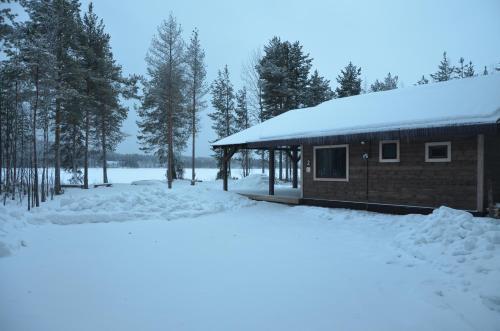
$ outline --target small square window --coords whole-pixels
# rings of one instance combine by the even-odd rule
[[[380,141],[379,148],[379,162],[398,162],[400,161],[399,142],[398,140],[392,140],[388,141]]]
[[[451,142],[434,142],[430,143],[425,143],[425,162],[451,162]]]

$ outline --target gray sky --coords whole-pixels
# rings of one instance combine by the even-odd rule
[[[363,80],[370,84],[377,78],[382,78],[389,72],[398,75],[403,86],[412,85],[424,74],[434,73],[445,49],[453,63],[457,62],[460,56],[473,61],[478,72],[486,65],[490,69],[500,61],[500,0],[454,1],[423,0],[419,1],[296,1],[292,0],[278,1],[260,0],[242,1],[204,1],[122,0],[118,1],[96,0],[94,4],[96,13],[104,20],[107,32],[111,33],[111,41],[115,57],[127,73],[145,74],[145,56],[157,27],[172,12],[182,26],[187,41],[193,27],[198,27],[202,44],[206,51],[207,77],[210,83],[215,77],[218,69],[228,64],[235,88],[241,87],[241,68],[251,52],[264,44],[275,35],[290,41],[299,40],[314,60],[313,65],[320,73],[331,81],[332,89],[337,86],[335,79],[340,70],[350,61],[361,67]],[[132,110],[122,129],[130,135],[119,147],[117,151],[127,153],[139,152],[136,136],[136,114]],[[206,113],[211,111],[210,106],[202,116],[202,126],[197,145],[198,156],[210,156],[209,140],[215,139]],[[82,0],[82,10],[86,10],[89,1]]]

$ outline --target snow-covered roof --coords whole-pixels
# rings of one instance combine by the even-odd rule
[[[497,123],[500,119],[500,75],[490,75],[402,88],[388,91],[371,93],[350,97],[335,99],[311,108],[295,109],[215,142],[213,146],[238,145],[242,144],[291,139],[341,135],[398,130],[440,127],[454,125],[467,125]]]

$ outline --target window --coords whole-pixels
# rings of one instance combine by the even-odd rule
[[[314,147],[314,180],[335,181],[348,181],[348,175],[349,171],[348,164],[348,145],[336,145],[332,146],[320,146]]]
[[[432,142],[425,144],[425,162],[451,162],[451,142]]]
[[[400,145],[398,140],[389,140],[385,141],[380,141],[379,146],[379,162],[399,162],[400,160]]]

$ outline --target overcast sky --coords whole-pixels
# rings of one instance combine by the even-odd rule
[[[215,78],[218,69],[227,64],[236,88],[241,87],[241,67],[253,50],[262,46],[275,35],[290,41],[299,40],[306,51],[314,58],[313,65],[324,76],[331,80],[332,89],[337,86],[335,79],[340,70],[350,61],[362,68],[362,77],[369,85],[377,78],[382,78],[389,72],[398,75],[403,86],[412,85],[423,75],[435,71],[445,49],[454,64],[462,55],[467,61],[472,60],[479,72],[486,65],[490,69],[500,61],[500,0],[456,1],[326,1],[295,1],[291,0],[279,1],[260,0],[242,1],[226,1],[98,0],[94,2],[95,11],[105,22],[107,31],[110,35],[115,58],[123,66],[125,73],[145,74],[146,65],[144,59],[157,26],[172,12],[182,26],[186,41],[194,27],[198,27],[202,44],[206,52],[207,76],[209,83]],[[136,136],[136,112],[132,110],[122,130],[131,135],[118,148],[118,152],[129,153],[139,152]],[[198,156],[210,156],[209,140],[215,139],[206,113],[211,111],[210,106],[202,117],[202,126],[197,146]],[[82,0],[82,10],[86,10],[90,1]]]

